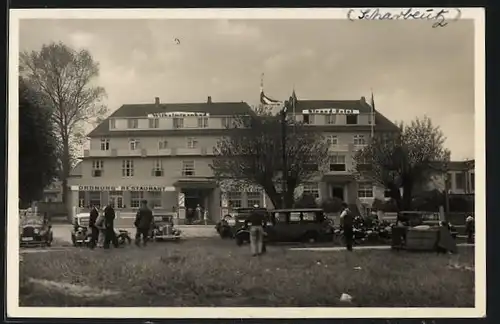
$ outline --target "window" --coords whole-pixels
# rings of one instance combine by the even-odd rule
[[[354,135],[354,145],[366,145],[366,143],[365,136],[363,135]]]
[[[385,188],[384,191],[384,198],[391,198],[391,194],[390,189]]]
[[[158,147],[160,150],[167,149],[168,147],[168,141],[165,139],[161,139],[158,143]]]
[[[134,167],[133,160],[123,160],[122,163],[122,176],[125,177],[133,177],[134,175]]]
[[[123,192],[121,191],[110,191],[109,194],[109,201],[112,207],[115,208],[123,208]]]
[[[148,192],[148,202],[149,202],[151,207],[154,208],[162,208],[162,192],[160,191],[150,191],[152,192]]]
[[[101,206],[101,192],[99,191],[90,191],[89,194],[89,205],[92,206]]]
[[[310,195],[316,197],[314,198],[319,198],[319,187],[318,183],[308,183],[303,185],[304,188],[303,193],[304,194]]]
[[[184,126],[184,118],[176,117],[174,118],[173,119],[173,127],[176,129],[185,127]]]
[[[351,125],[359,124],[358,123],[358,115],[346,115],[346,124]]]
[[[157,118],[151,118],[153,119],[149,119],[149,128],[159,128],[159,119]]]
[[[314,115],[306,114],[303,115],[303,120],[304,124],[312,124],[316,123],[314,122],[315,118],[314,120]]]
[[[455,173],[455,185],[457,190],[463,190],[465,187],[465,177],[463,173]]]
[[[261,204],[262,193],[260,192],[247,192],[247,207],[252,207],[255,205],[259,205],[260,208]]]
[[[164,175],[163,174],[162,161],[158,159],[159,160],[155,160],[153,164],[152,175],[156,177],[160,177]]]
[[[359,183],[358,186],[358,197],[361,198],[372,198],[373,196],[373,185],[370,183]]]
[[[328,135],[327,138],[327,142],[328,144],[333,146],[334,145],[338,145],[338,136],[336,135]]]
[[[198,117],[198,128],[207,128],[208,126],[208,117]]]
[[[127,124],[129,129],[134,129],[138,128],[138,119],[134,119],[136,118],[132,119],[128,119]]]
[[[196,175],[195,174],[195,165],[194,161],[183,161],[182,164],[182,176],[187,177]]]
[[[188,138],[187,139],[187,147],[191,149],[197,148],[198,144],[198,142],[196,138],[190,137]]]
[[[336,115],[330,114],[332,115],[325,115],[325,124],[332,125],[332,124],[336,124]]]
[[[95,177],[101,177],[103,172],[103,160],[93,160],[92,163],[92,176]]]
[[[230,117],[222,117],[221,120],[222,127],[226,128],[230,128],[232,124],[232,118]]]
[[[79,191],[78,196],[78,206],[79,208],[83,208],[87,207],[85,205],[85,192],[83,191]]]
[[[110,119],[110,129],[115,129],[116,127],[116,120],[114,119]]]
[[[110,148],[110,140],[107,138],[101,138],[100,149],[103,151],[108,151]]]
[[[238,208],[242,207],[242,193],[240,192],[228,192],[227,195],[229,206],[232,208]]]
[[[333,155],[330,164],[330,171],[346,171],[345,158],[345,156],[343,155]]]
[[[129,146],[130,150],[135,151],[133,150],[138,150],[140,146],[140,142],[139,139],[130,139],[129,142]]]
[[[286,213],[276,213],[274,214],[274,218],[276,222],[277,223],[287,223],[287,219],[289,218]]]
[[[475,173],[471,173],[470,176],[470,181],[471,181],[470,185],[471,191],[475,191]]]
[[[133,191],[130,193],[131,195],[130,207],[135,208],[139,208],[140,206],[141,200],[145,199],[144,198],[144,193],[141,191]]]

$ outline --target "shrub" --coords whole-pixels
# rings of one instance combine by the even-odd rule
[[[325,200],[321,203],[321,208],[323,208],[324,212],[329,213],[336,213],[340,211],[342,207],[342,200],[336,197],[332,197],[334,198],[329,198]]]

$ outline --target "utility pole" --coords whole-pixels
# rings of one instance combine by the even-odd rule
[[[287,119],[288,101],[285,101],[284,106],[280,113],[281,113],[282,139],[282,162],[283,166],[282,175],[282,182],[283,180],[282,186],[283,204],[282,208],[287,208],[286,203],[286,198],[287,184],[288,174],[287,161],[286,148],[287,126]]]

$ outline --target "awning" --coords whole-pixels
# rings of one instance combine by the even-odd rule
[[[323,182],[336,183],[346,183],[354,181],[355,179],[354,175],[350,174],[326,174],[322,177],[321,181]]]
[[[173,186],[183,189],[215,189],[217,186],[216,182],[212,180],[194,179],[193,180],[183,179],[184,180],[179,180],[174,183]]]

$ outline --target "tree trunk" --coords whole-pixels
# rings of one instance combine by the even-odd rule
[[[67,140],[68,139],[65,139],[63,145],[62,167],[62,175],[61,179],[62,183],[62,200],[65,205],[67,204],[68,184],[68,179],[69,177],[71,164],[70,159],[69,144]]]
[[[413,184],[408,182],[404,184],[403,188],[403,192],[402,203],[405,210],[411,210],[412,200],[412,194]]]

